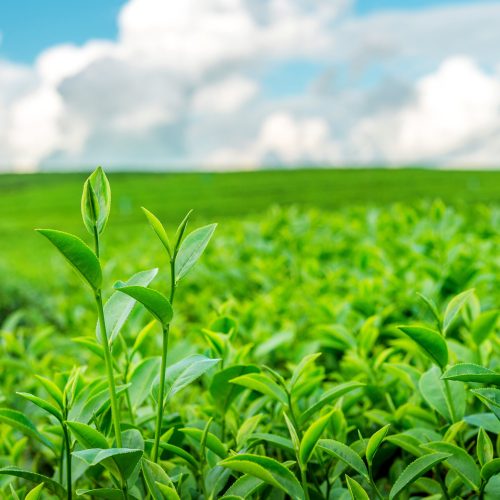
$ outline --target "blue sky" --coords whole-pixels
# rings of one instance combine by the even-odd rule
[[[128,165],[149,168],[254,168],[259,166],[405,164],[488,167],[497,165],[500,149],[500,1],[486,0],[199,0],[88,0],[73,2],[58,0],[18,0],[0,2],[0,171],[91,167],[95,162],[118,168]]]
[[[0,31],[2,35],[2,42],[0,46],[0,57],[25,62],[32,62],[41,51],[56,44],[67,43],[81,44],[90,39],[99,38],[115,40],[118,32],[116,19],[120,9],[127,0],[87,0],[79,1],[57,0],[15,0],[0,2]],[[354,11],[357,15],[365,15],[384,10],[402,10],[419,9],[448,4],[473,3],[475,0],[356,0],[353,7]]]

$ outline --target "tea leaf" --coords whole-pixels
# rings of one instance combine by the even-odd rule
[[[60,411],[55,406],[48,402],[38,397],[28,393],[17,392],[18,395],[30,401],[39,407],[51,414],[55,417],[62,423],[63,417]]]
[[[176,261],[176,274],[175,278],[177,282],[183,278],[195,264],[201,256],[208,244],[216,228],[217,224],[213,224],[196,229],[190,233],[182,242],[180,246]]]
[[[104,306],[104,313],[106,328],[109,344],[112,344],[114,340],[123,327],[133,308],[136,302],[135,298],[123,293],[117,291],[113,293]],[[119,286],[131,286],[138,285],[146,288],[158,273],[158,268],[140,272],[135,274],[128,280]],[[99,321],[96,326],[96,335],[98,340],[102,343]]]
[[[445,310],[443,322],[443,330],[445,334],[456,316],[474,292],[474,288],[463,292],[457,295],[451,299],[447,306]]]
[[[286,406],[288,405],[288,399],[285,391],[267,376],[261,373],[251,373],[246,375],[240,376],[235,378],[230,381],[231,383],[243,386],[266,395]]]
[[[490,310],[482,313],[476,318],[472,324],[471,329],[471,334],[474,341],[478,346],[483,343],[495,329],[500,314],[500,310]]]
[[[219,439],[219,438],[210,432],[208,432],[206,436],[206,447],[221,458],[225,458],[227,455],[227,450],[225,446]],[[203,430],[195,428],[180,428],[179,431],[201,443],[203,436]]]
[[[463,363],[452,366],[442,376],[443,379],[465,382],[476,382],[486,384],[500,385],[500,374],[482,366],[470,363]]]
[[[148,221],[156,234],[165,248],[170,258],[172,258],[172,251],[167,233],[164,227],[158,218],[151,212],[145,208],[141,207],[148,220]]]
[[[119,284],[116,287],[118,291],[123,293],[131,297],[141,303],[164,327],[168,325],[172,319],[173,315],[172,307],[168,299],[164,295],[157,291],[143,286],[134,285],[130,286]]]
[[[99,262],[95,254],[82,240],[71,234],[60,231],[47,229],[37,229],[37,231],[48,239],[59,251],[70,264],[80,277],[85,281],[96,291],[101,288],[102,280],[102,274]]]
[[[414,326],[400,326],[399,329],[408,336],[423,349],[424,352],[439,366],[444,369],[448,362],[448,349],[445,339],[437,332],[426,327]]]
[[[67,493],[64,487],[57,482],[50,478],[41,474],[21,469],[17,467],[14,467],[6,467],[0,468],[0,474],[18,477],[38,484],[42,483],[51,491],[57,495],[61,497],[66,497]]]
[[[464,450],[450,443],[442,442],[430,442],[422,446],[425,448],[437,452],[451,454],[444,462],[444,465],[452,469],[470,486],[477,491],[480,486],[480,471],[473,458]]]
[[[219,363],[220,359],[213,359],[200,355],[194,355],[186,358],[168,368],[166,373],[167,387],[166,400],[171,398],[180,391],[186,387],[195,380],[200,377],[218,363]]]
[[[123,478],[127,479],[131,475],[143,454],[143,450],[138,449],[118,448],[111,448],[105,449],[93,448],[74,452],[73,455],[90,466],[94,466],[101,463],[108,465],[104,462],[111,460],[116,466],[120,472]]]
[[[299,462],[302,467],[306,465],[313,453],[319,439],[325,430],[332,416],[332,411],[317,420],[308,428],[304,434],[300,443],[299,455]]]
[[[366,448],[366,458],[369,465],[371,466],[373,462],[373,459],[378,449],[384,440],[390,428],[390,424],[386,425],[374,433],[369,439]]]
[[[87,448],[98,448],[105,449],[110,448],[106,439],[100,432],[93,428],[85,424],[78,422],[67,421],[66,423],[75,438],[82,447]]]
[[[346,475],[346,480],[349,492],[352,500],[370,500],[368,495],[359,483],[352,478]]]
[[[43,482],[37,486],[27,493],[26,497],[25,495],[25,500],[37,500],[41,499],[41,492],[44,486]]]
[[[494,450],[492,442],[490,438],[483,428],[481,427],[478,434],[476,446],[476,452],[480,465],[483,466],[488,462],[492,460],[494,455]]]
[[[447,453],[432,453],[434,454],[425,455],[415,460],[406,467],[396,480],[389,494],[389,500],[391,500],[404,489],[438,464],[450,457],[451,455]]]
[[[340,460],[360,474],[366,478],[368,478],[368,470],[359,455],[348,446],[338,441],[330,439],[323,439],[319,441],[318,446],[324,451],[339,460]]]
[[[78,496],[101,498],[112,500],[124,500],[125,498],[122,491],[117,489],[111,488],[99,488],[97,489],[78,489],[76,492]]]
[[[304,493],[296,477],[284,466],[272,458],[250,454],[240,454],[228,458],[219,463],[221,466],[230,468],[232,470],[244,473],[255,477],[287,493],[293,500],[305,500]]]

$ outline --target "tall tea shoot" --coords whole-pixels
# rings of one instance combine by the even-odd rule
[[[81,207],[83,221],[88,232],[93,236],[95,253],[98,260],[100,259],[100,236],[103,232],[106,226],[109,216],[111,204],[111,191],[108,179],[100,166],[88,177],[83,188]],[[117,399],[111,351],[106,326],[102,297],[102,291],[99,287],[94,293],[97,310],[99,328],[103,349],[110,394],[113,424],[117,446],[121,448],[122,444],[120,425],[120,411]]]
[[[100,248],[100,235],[104,230],[109,216],[111,200],[111,192],[108,180],[100,166],[89,177],[84,185],[81,206],[82,216],[85,227],[94,238],[94,252],[81,240],[73,235],[59,231],[42,229],[38,231],[43,235],[55,246],[90,287],[93,293],[96,305],[99,327],[104,356],[110,397],[113,424],[117,446],[121,448],[120,416],[115,384],[113,366],[109,342],[106,329],[102,298],[102,272],[99,258]]]
[[[186,275],[200,257],[208,244],[216,228],[216,224],[211,224],[197,229],[184,238],[185,231],[192,211],[188,213],[178,227],[175,236],[173,246],[171,243],[166,230],[160,221],[152,212],[143,208],[145,215],[168,255],[170,268],[169,299],[159,292],[140,286],[119,286],[118,290],[132,297],[142,303],[145,307],[162,326],[162,350],[158,397],[152,458],[154,462],[158,462],[161,432],[165,402],[165,388],[170,325],[173,315],[173,304],[177,285],[180,279]]]

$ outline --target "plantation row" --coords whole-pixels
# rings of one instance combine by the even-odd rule
[[[227,222],[225,229],[212,224],[189,230],[189,212],[175,231],[168,230],[152,212],[142,209],[156,241],[125,232],[122,240],[106,243],[105,230],[111,210],[111,190],[104,172],[98,168],[85,183],[80,208],[91,247],[72,234],[50,229],[37,230],[57,250],[61,273],[46,276],[54,291],[53,297],[38,297],[4,319],[0,339],[0,422],[1,442],[0,496],[4,498],[211,499],[311,499],[500,498],[500,348],[498,334],[499,208],[475,204],[457,212],[438,201],[413,208],[402,204],[383,209],[352,208],[337,213],[274,209],[258,222]],[[69,267],[78,272],[80,281],[66,272]]]

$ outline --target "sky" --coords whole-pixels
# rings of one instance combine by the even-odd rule
[[[416,165],[452,168],[498,168],[500,159],[500,1],[460,0],[146,0],[88,0],[77,2],[58,0],[20,0],[0,2],[0,171],[81,170],[100,164],[109,169],[160,170],[231,170],[267,167],[326,166],[388,166]]]

